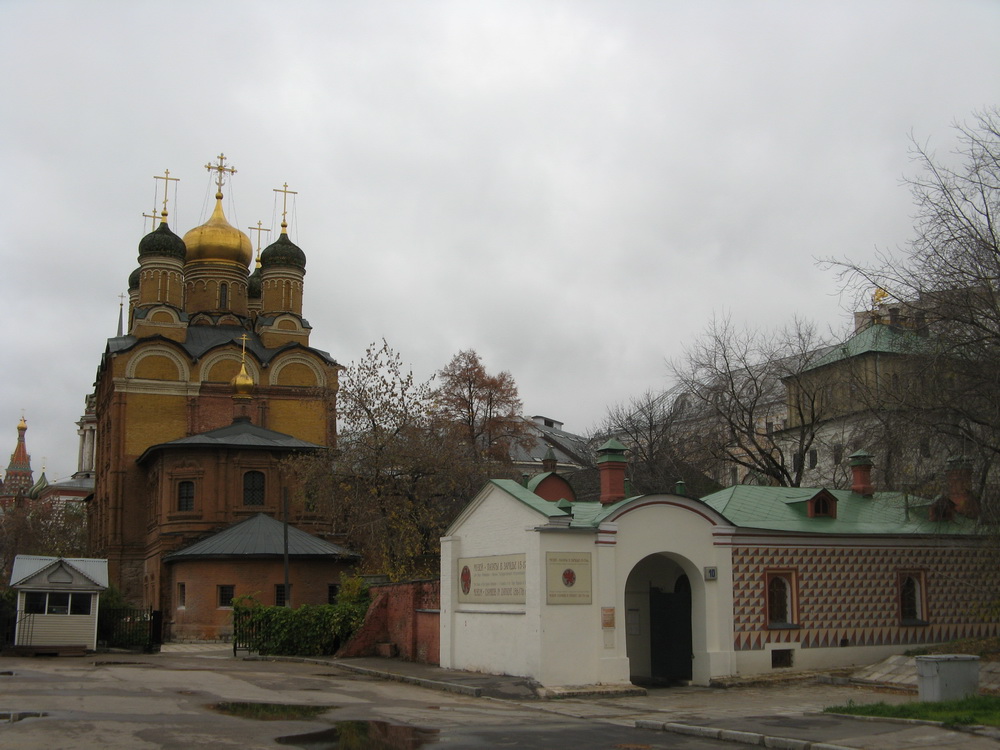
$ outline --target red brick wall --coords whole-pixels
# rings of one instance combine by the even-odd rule
[[[166,636],[173,640],[229,640],[232,634],[232,609],[218,605],[218,585],[234,585],[236,597],[252,595],[265,605],[275,605],[275,585],[284,583],[284,568],[282,559],[258,559],[235,562],[224,560],[206,560],[177,562],[165,567],[170,571],[170,594],[164,597],[164,622],[167,629]],[[328,584],[339,584],[341,572],[350,570],[348,565],[335,562],[291,559],[289,563],[289,579],[291,587],[291,604],[295,607],[305,604],[326,604],[328,600]],[[178,586],[181,582],[185,584],[186,603],[182,609],[178,605]]]
[[[403,660],[432,664],[439,664],[439,600],[440,582],[435,580],[375,585],[371,590],[373,600],[363,625],[351,640],[338,651],[338,657],[375,655],[377,643],[391,643],[395,645],[398,654]]]

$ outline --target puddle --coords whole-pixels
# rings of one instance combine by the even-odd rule
[[[326,705],[286,704],[258,702],[223,702],[208,705],[209,709],[234,717],[267,721],[311,719],[339,707]]]
[[[109,661],[104,660],[100,661],[94,661],[93,666],[141,666],[146,667],[157,666],[142,662],[118,661]]]
[[[0,676],[14,676],[14,672],[12,671],[0,671]]]
[[[20,712],[0,712],[0,722],[6,722],[11,723],[28,718],[36,718],[48,716],[46,712],[38,712],[22,711]]]
[[[439,731],[399,725],[393,725],[380,721],[341,721],[335,722],[332,728],[309,733],[279,737],[274,740],[280,744],[310,750],[414,750],[428,744],[436,742]]]

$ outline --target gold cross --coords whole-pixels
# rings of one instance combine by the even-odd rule
[[[287,197],[289,194],[293,195],[297,195],[297,191],[292,191],[288,190],[288,183],[285,182],[282,189],[273,189],[274,192],[280,192],[284,194],[283,197],[282,226],[283,229],[287,228],[286,213],[287,215]]]
[[[167,209],[168,195],[169,181],[180,181],[180,178],[173,178],[169,176],[169,169],[165,169],[165,175],[162,177],[153,175],[155,180],[164,180],[164,190],[162,214],[162,220],[165,221],[168,214]]]
[[[241,364],[245,366],[245,357],[246,343],[249,337],[245,333],[240,336],[242,343]]]
[[[256,231],[258,234],[257,250],[259,256],[261,241],[261,233],[265,231],[271,232],[271,228],[262,228],[262,221],[259,220],[256,227],[247,227],[252,231]]]
[[[236,168],[224,166],[226,158],[224,154],[220,153],[217,158],[218,160],[218,164],[214,165],[210,163],[205,165],[206,169],[209,171],[216,171],[218,174],[216,181],[217,188],[220,193],[224,183],[224,174],[227,173],[231,175],[237,172]]]
[[[122,293],[118,295],[120,302],[120,307],[123,306],[124,301],[126,297],[126,295]]]

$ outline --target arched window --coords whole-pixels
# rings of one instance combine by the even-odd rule
[[[903,625],[922,625],[927,624],[924,613],[923,598],[923,574],[919,572],[900,573],[899,584],[900,617]]]
[[[243,476],[243,502],[244,506],[264,506],[264,501],[265,475],[259,471],[246,471]]]
[[[228,309],[228,284],[224,282],[219,284],[219,303],[220,309]]]
[[[177,510],[183,512],[194,510],[195,489],[193,481],[180,481],[177,486]]]
[[[766,577],[766,598],[767,620],[769,627],[795,627],[796,615],[795,607],[794,572],[782,572],[768,573]]]

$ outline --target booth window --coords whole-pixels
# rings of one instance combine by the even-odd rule
[[[260,506],[264,505],[264,495],[265,477],[263,473],[259,471],[247,471],[243,477],[243,502],[244,506]]]
[[[70,615],[91,615],[92,593],[46,592],[25,592],[25,614]]]
[[[766,573],[766,600],[767,622],[769,628],[781,628],[798,627],[797,623],[795,581],[795,571],[777,571]]]

